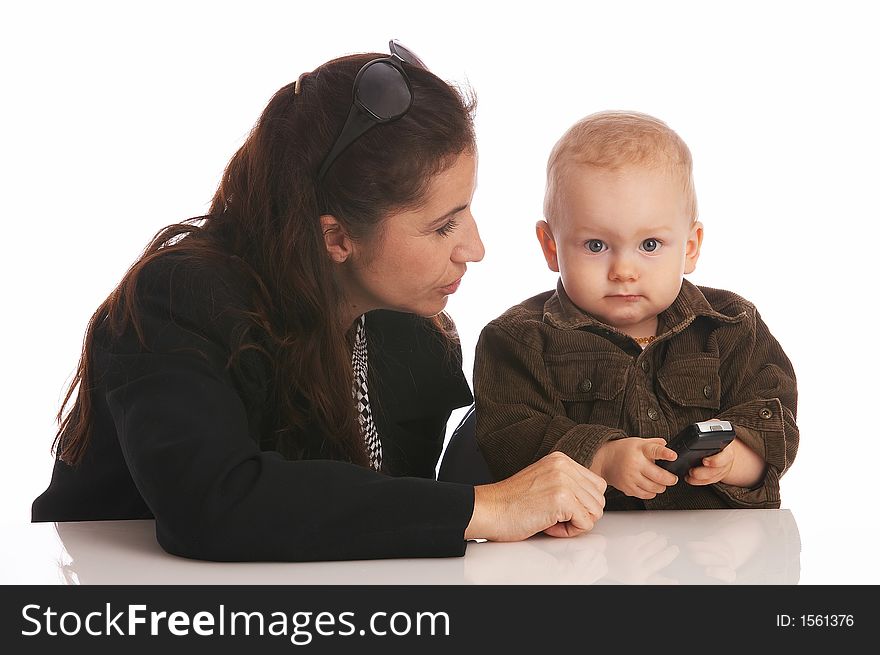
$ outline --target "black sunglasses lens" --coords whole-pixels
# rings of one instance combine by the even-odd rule
[[[324,178],[326,173],[342,152],[358,138],[377,123],[383,123],[399,119],[407,113],[413,101],[408,75],[398,61],[427,69],[422,61],[411,51],[392,40],[389,45],[392,56],[370,61],[359,71],[354,84],[354,103],[340,133],[318,171],[319,184]]]
[[[412,99],[411,91],[401,72],[394,66],[386,62],[378,61],[367,67],[362,73],[357,86],[357,96],[362,105],[380,120],[390,120],[401,116],[409,109]]]
[[[410,50],[395,40],[392,40],[389,44],[390,52],[398,57],[408,64],[422,68],[427,70],[427,67],[421,59]]]

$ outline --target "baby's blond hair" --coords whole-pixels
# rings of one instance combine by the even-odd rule
[[[692,171],[692,157],[688,147],[678,134],[662,121],[647,114],[627,111],[602,111],[584,117],[567,130],[554,146],[548,159],[544,212],[545,219],[550,223],[559,213],[560,180],[575,166],[585,166],[608,170],[618,170],[626,166],[665,167],[681,178],[691,221],[697,220],[697,204]]]

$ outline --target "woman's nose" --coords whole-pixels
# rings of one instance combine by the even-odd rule
[[[462,240],[456,247],[453,252],[453,260],[457,263],[477,262],[482,260],[485,254],[485,250],[484,245],[480,237],[478,228],[472,215],[470,215],[462,232]]]

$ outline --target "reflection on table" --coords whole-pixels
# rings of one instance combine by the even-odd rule
[[[800,537],[794,517],[789,510],[698,510],[606,513],[593,532],[575,539],[555,539],[543,536],[512,544],[484,543],[478,548],[470,548],[464,562],[464,574],[468,583],[494,584],[797,584],[800,576]]]
[[[54,525],[62,549],[55,563],[60,573],[59,582],[72,584],[537,584],[797,584],[800,576],[800,537],[794,517],[789,510],[737,510],[621,512],[607,512],[591,533],[570,539],[557,539],[541,535],[516,543],[470,543],[464,558],[405,559],[302,563],[219,563],[190,560],[168,555],[156,543],[153,521],[122,521],[58,523]]]

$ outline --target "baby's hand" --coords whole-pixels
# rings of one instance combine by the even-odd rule
[[[714,455],[702,459],[702,466],[698,466],[690,469],[685,479],[688,484],[699,486],[712,484],[720,481],[726,477],[734,466],[736,448],[732,443]]]
[[[594,458],[594,464],[598,470],[592,469],[605,479],[608,483],[627,495],[645,500],[652,499],[677,482],[677,476],[657,466],[653,460],[660,459],[671,461],[676,459],[676,453],[665,446],[665,440],[661,438],[651,438],[629,437],[608,442],[601,447]]]

